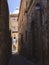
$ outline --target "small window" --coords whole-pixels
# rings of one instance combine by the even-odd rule
[[[12,29],[16,30],[18,28],[16,26],[12,26]]]
[[[14,25],[14,30],[16,30],[16,27]]]
[[[13,18],[14,22],[16,19],[17,18]]]

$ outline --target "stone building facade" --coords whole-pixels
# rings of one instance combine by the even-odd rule
[[[0,65],[7,65],[10,57],[11,55],[11,36],[10,38],[11,34],[9,33],[11,33],[9,29],[9,14],[8,7],[7,0],[0,0]]]
[[[19,48],[19,53],[23,55],[25,52],[26,43],[24,46],[24,44],[26,39],[23,38],[25,38],[25,34],[27,27],[26,29],[27,23],[26,19],[27,19],[25,11],[26,9],[26,0],[21,0],[20,9],[19,15],[18,18],[18,25],[19,37],[18,35],[19,39],[19,46],[18,44]],[[25,50],[24,51],[24,52],[21,51]],[[23,40],[22,41],[22,39],[23,39]]]
[[[10,14],[9,17],[9,27],[11,31],[12,43],[12,53],[15,47],[15,53],[16,52],[18,52],[18,14]],[[14,41],[13,43],[14,38],[15,36],[16,41],[15,46],[14,48]]]
[[[26,1],[22,0],[21,0],[20,11],[18,19],[19,23],[19,46],[20,50],[19,48],[20,55],[21,54],[25,56],[34,62],[38,65],[49,65],[49,43],[48,45],[49,41],[48,42],[49,38],[49,30],[48,32],[49,28],[49,22],[48,24],[49,20],[49,13],[48,15],[49,11],[48,8],[49,10],[49,5],[47,4],[49,4],[48,0],[24,0]]]

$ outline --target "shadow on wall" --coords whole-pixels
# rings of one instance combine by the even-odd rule
[[[7,65],[8,62],[11,56],[11,32],[9,30],[9,12],[8,7],[7,0],[0,0],[0,7],[1,5],[0,10],[0,65]]]

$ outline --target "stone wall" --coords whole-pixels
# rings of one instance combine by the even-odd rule
[[[23,24],[19,23],[20,24],[21,24],[21,27],[19,27],[19,31],[21,31],[20,34],[21,32],[20,36],[20,39],[23,40],[22,42],[20,40],[21,45],[20,43],[20,50],[23,49],[23,50],[19,52],[23,53],[23,55],[27,57],[29,59],[36,63],[38,65],[49,65],[49,22],[48,24],[49,20],[49,1],[47,0],[35,0],[37,1],[33,0],[27,0],[27,3],[26,8],[27,6],[26,13],[25,12],[26,16],[25,16],[23,14],[21,20],[23,17],[23,21],[22,19],[21,21]],[[25,19],[25,27],[24,24],[24,20]],[[22,14],[22,13],[21,11],[20,15]],[[23,10],[22,10],[23,12],[25,11]],[[23,6],[22,4],[21,7]],[[25,17],[27,18],[26,20]],[[22,7],[21,9],[23,9]],[[22,16],[19,17],[20,18]],[[22,38],[21,36],[22,34]],[[24,52],[25,50],[25,54]],[[22,43],[23,42],[23,45]]]
[[[11,36],[10,32],[11,33],[9,30],[9,15],[7,2],[6,0],[2,1],[4,0],[1,0],[0,3],[0,65],[7,65],[8,62],[11,55],[11,39],[10,34]]]
[[[18,17],[18,24],[19,26],[18,26],[18,30],[19,30],[19,52],[20,54],[25,55],[26,52],[25,52],[26,51],[25,34],[26,33],[27,20],[26,19],[28,18],[26,17],[26,12],[25,12],[26,11],[26,0],[21,0],[20,13],[19,13],[19,17]],[[24,43],[25,43],[25,46]],[[24,51],[23,51],[24,50]],[[23,52],[22,51],[23,51]]]

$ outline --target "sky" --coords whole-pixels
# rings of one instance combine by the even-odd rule
[[[19,10],[20,5],[20,1],[22,0],[6,0],[8,1],[9,11],[11,13],[15,11],[17,7]]]

